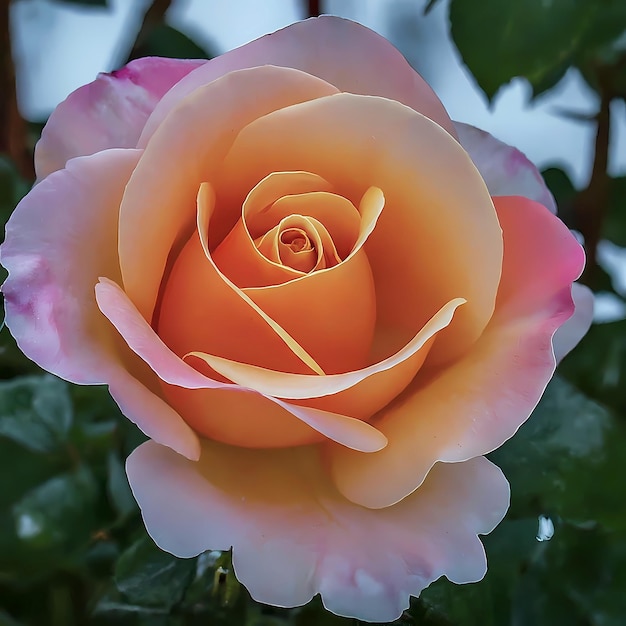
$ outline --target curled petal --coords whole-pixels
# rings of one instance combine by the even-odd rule
[[[229,360],[219,357],[198,352],[193,352],[188,355],[201,359],[221,375],[237,384],[256,389],[266,395],[276,396],[285,399],[307,399],[337,394],[367,381],[370,389],[361,389],[354,393],[366,394],[370,402],[371,384],[375,382],[368,379],[383,372],[390,372],[416,354],[430,342],[438,332],[449,325],[457,308],[465,301],[461,299],[455,299],[446,304],[402,350],[385,360],[362,369],[342,374],[328,375],[305,375],[280,372]],[[380,383],[383,388],[389,385],[390,380]],[[411,371],[410,377],[415,376],[415,371]]]
[[[212,253],[215,263],[225,275],[239,287],[247,287],[280,284],[303,275],[303,272],[287,266],[269,262],[259,250],[259,239],[288,214],[275,210],[275,203],[282,198],[291,194],[299,196],[311,193],[332,192],[332,186],[318,175],[308,172],[288,171],[290,172],[273,172],[256,184],[246,197],[242,209],[242,217]],[[361,221],[355,208],[357,215],[357,223]]]
[[[398,501],[418,487],[436,461],[457,462],[491,451],[512,436],[534,409],[555,369],[552,339],[554,333],[572,314],[571,284],[580,275],[584,262],[584,252],[564,224],[541,205],[521,197],[496,197],[496,206],[503,231],[506,251],[496,313],[482,336],[469,353],[442,371],[434,373],[411,386],[388,407],[379,413],[374,423],[388,437],[389,443],[386,449],[368,458],[336,448],[331,453],[332,472],[339,490],[348,498],[364,506],[384,507]]]
[[[178,103],[195,89],[235,70],[265,65],[273,65],[295,68],[321,78],[344,92],[368,95],[376,95],[400,102],[427,116],[455,136],[455,129],[442,104],[427,83],[413,69],[395,47],[381,36],[361,25],[338,17],[323,16],[294,24],[213,59],[178,85],[162,99],[146,126],[139,145],[144,146],[161,122]]]
[[[144,317],[151,320],[158,292],[172,248],[187,240],[194,227],[196,214],[196,195],[201,183],[212,179],[238,132],[252,120],[278,108],[335,93],[336,89],[320,79],[292,69],[266,66],[232,73],[198,89],[179,104],[162,122],[148,144],[140,162],[129,180],[120,209],[119,256],[125,289]],[[237,221],[240,202],[237,206],[225,205],[219,213],[221,240]]]
[[[159,389],[151,389],[122,367],[112,367],[106,375],[110,393],[124,415],[141,429],[144,434],[157,443],[167,446],[176,452],[193,461],[199,460],[200,452],[200,441],[197,434],[184,422],[182,418],[162,397]],[[142,380],[148,377],[144,376]]]
[[[69,381],[81,384],[109,384],[112,394],[126,415],[150,437],[190,458],[197,458],[199,451],[197,437],[176,412],[146,386],[157,379],[149,370],[144,370],[98,310],[93,290],[99,275],[105,274],[119,280],[120,274],[116,256],[117,240],[117,212],[126,182],[142,151],[114,149],[70,160],[66,168],[52,174],[35,187],[16,208],[7,225],[7,238],[1,249],[1,259],[9,274],[2,288],[5,300],[6,323],[21,349],[42,367]]]
[[[556,332],[553,339],[554,352],[557,364],[573,349],[586,334],[590,327],[593,319],[594,307],[594,296],[592,291],[587,287],[576,282],[572,287],[572,297],[575,307],[574,313]]]
[[[281,285],[259,289],[240,289],[219,270],[210,252],[209,235],[213,230],[215,198],[209,185],[204,183],[198,195],[198,231],[202,247],[200,251],[197,236],[192,238],[176,261],[167,282],[163,297],[158,327],[160,336],[180,356],[193,352],[203,352],[280,371],[324,373],[327,366],[333,373],[362,367],[369,351],[375,319],[373,287],[367,258],[360,248],[373,228],[385,200],[376,190],[365,195],[362,204],[362,227],[353,252],[343,263]],[[352,312],[356,309],[361,314],[355,319]]]
[[[351,504],[338,493],[326,476],[315,448],[279,451],[246,451],[204,441],[201,460],[194,464],[149,441],[134,451],[127,462],[127,472],[149,533],[161,548],[181,557],[192,557],[208,549],[233,550],[233,564],[236,575],[258,602],[287,607],[303,605],[319,592],[326,608],[335,614],[384,623],[396,619],[409,604],[409,595],[417,595],[442,574],[457,583],[478,581],[486,572],[485,552],[477,535],[490,532],[503,517],[508,505],[509,485],[498,468],[482,457],[458,464],[437,464],[419,490],[395,506],[375,511]]]
[[[493,312],[502,263],[502,236],[495,209],[484,183],[468,155],[451,136],[426,117],[401,104],[381,98],[342,93],[287,107],[257,119],[244,128],[233,144],[215,183],[217,196],[225,206],[240,206],[248,190],[271,171],[299,170],[315,172],[333,185],[336,192],[357,204],[368,190],[378,189],[386,204],[363,246],[376,284],[376,310],[375,361],[385,358],[404,346],[441,306],[457,296],[468,300],[449,330],[435,343],[430,358],[444,363],[464,352],[481,334]]]
[[[69,159],[79,156],[85,156],[110,148],[134,148],[149,116],[165,93],[183,77],[206,62],[205,60],[188,60],[148,57],[132,61],[122,68],[111,73],[100,74],[95,81],[76,90],[54,110],[43,130],[35,151],[35,167],[38,180],[42,180],[52,172],[63,168]]]
[[[377,313],[375,290],[369,263],[363,247],[374,230],[385,204],[385,199],[380,189],[371,186],[364,194],[359,204],[360,222],[359,232],[351,252],[343,262],[283,284],[257,288],[246,288],[242,292],[291,334],[319,363],[325,373],[338,373],[359,369],[367,363],[374,333]]]
[[[109,361],[116,360],[114,333],[97,308],[93,290],[99,275],[107,275],[118,281],[120,274],[116,256],[118,210],[126,182],[138,161],[142,151],[116,149],[69,161],[66,169],[52,175],[35,187],[17,206],[6,227],[6,240],[1,249],[1,261],[10,274],[2,288],[5,300],[6,322],[22,350],[42,367],[70,381],[82,384],[97,384],[107,382],[103,369]]]
[[[170,402],[198,432],[226,442],[249,447],[271,447],[296,445],[329,439],[364,452],[381,450],[386,444],[386,438],[372,426],[357,419],[327,411],[293,405],[276,398],[265,396],[253,390],[208,378],[184,362],[171,351],[154,332],[117,284],[107,279],[102,279],[96,287],[96,297],[100,309],[116,328],[127,344],[165,383],[164,392]]]
[[[471,157],[485,181],[492,196],[506,196],[515,195],[522,196],[542,204],[556,215],[557,209],[555,201],[536,166],[519,150],[497,139],[488,133],[473,126],[455,121],[455,127],[461,144]]]

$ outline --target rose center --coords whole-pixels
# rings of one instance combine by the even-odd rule
[[[305,251],[314,250],[314,246],[312,245],[310,240],[305,232],[299,229],[292,228],[282,232],[280,238],[280,243],[286,245],[295,253],[299,253]]]
[[[227,277],[240,287],[258,288],[285,283],[339,265],[352,254],[362,227],[362,212],[348,199],[334,192],[332,185],[316,174],[300,171],[273,172],[260,181],[248,194],[242,206],[241,218],[212,253],[216,264]]]
[[[301,215],[289,215],[262,236],[255,239],[254,243],[258,251],[270,261],[277,264],[304,273],[308,273],[333,266],[342,261],[337,254],[333,241],[324,225],[314,218]]]

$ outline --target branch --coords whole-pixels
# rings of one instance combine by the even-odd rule
[[[613,95],[610,85],[610,77],[604,68],[598,68],[597,74],[600,99],[600,107],[597,117],[597,128],[595,142],[594,160],[590,179],[586,188],[580,192],[574,203],[574,212],[577,224],[584,237],[588,262],[582,278],[585,283],[592,285],[598,276],[598,268],[596,254],[601,235],[602,227],[608,206],[610,178],[607,171],[610,136],[610,105]]]
[[[28,148],[26,123],[20,114],[17,101],[14,64],[13,63],[9,17],[9,0],[0,0],[0,153],[6,153],[16,165],[21,175],[28,180],[32,180],[34,176],[31,154]]]
[[[141,25],[133,43],[132,47],[125,61],[122,65],[138,57],[141,48],[153,29],[161,24],[165,21],[165,16],[174,0],[152,0],[148,6],[143,18]]]
[[[307,6],[307,17],[316,17],[320,15],[322,11],[321,10],[321,0],[307,0],[306,4]]]

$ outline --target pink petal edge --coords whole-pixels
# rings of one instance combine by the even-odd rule
[[[120,273],[117,257],[117,228],[118,210],[126,182],[141,156],[141,151],[114,149],[69,161],[66,169],[56,172],[31,190],[15,209],[6,226],[6,238],[0,250],[0,258],[9,275],[2,288],[5,298],[6,322],[24,353],[44,368],[70,381],[82,384],[96,384],[104,382],[100,366],[114,358],[114,333],[98,311],[93,290],[99,275],[107,275],[119,280]]]
[[[181,557],[192,557],[207,549],[227,550],[233,546],[233,564],[237,577],[257,601],[282,607],[302,606],[319,592],[326,609],[338,615],[383,623],[396,619],[409,604],[409,595],[416,595],[442,575],[457,583],[480,581],[486,571],[485,551],[477,535],[488,533],[501,521],[509,505],[509,485],[500,470],[481,456],[461,464],[437,464],[420,489],[397,505],[382,510],[368,510],[344,500],[325,475],[316,448],[258,452],[204,442],[201,461],[195,464],[150,441],[137,448],[127,460],[127,474],[149,532],[159,547]]]
[[[556,332],[553,338],[553,342],[555,358],[558,363],[575,347],[586,334],[592,324],[594,311],[594,294],[587,286],[578,283],[572,284],[572,297],[575,307],[574,313]]]
[[[79,88],[68,96],[52,113],[44,129],[35,151],[35,167],[38,180],[42,180],[51,173],[64,167],[71,158],[88,155],[110,148],[135,148],[146,121],[165,93],[187,74],[202,65],[207,60],[184,60],[153,57],[147,57],[132,61],[117,71],[99,74],[95,81]]]
[[[165,345],[139,313],[127,296],[114,281],[102,279],[96,287],[96,299],[101,310],[117,329],[128,345],[154,372],[163,382],[192,390],[213,389],[221,390],[225,393],[242,394],[253,394],[280,407],[288,418],[296,418],[337,443],[368,453],[379,450],[386,445],[386,438],[370,424],[351,417],[318,409],[294,405],[271,396],[265,396],[251,389],[232,384],[219,382],[205,376],[183,361]]]
[[[23,352],[43,368],[69,381],[80,384],[109,384],[111,393],[127,417],[137,424],[148,436],[190,458],[199,457],[198,437],[169,406],[144,385],[156,379],[146,367],[141,380],[136,377],[142,366],[97,308],[93,287],[102,273],[119,279],[120,274],[117,259],[117,212],[125,185],[141,154],[140,150],[113,149],[70,160],[66,168],[52,174],[30,191],[14,211],[6,227],[6,239],[0,250],[0,258],[9,274],[2,288],[5,299],[6,324]]]
[[[503,275],[494,317],[481,338],[463,358],[410,388],[371,422],[389,438],[385,450],[366,456],[333,446],[330,454],[333,477],[340,491],[353,502],[373,508],[384,507],[399,501],[418,487],[437,461],[458,462],[492,451],[513,435],[534,409],[556,368],[552,340],[556,329],[572,315],[574,308],[571,296],[571,284],[579,276],[584,264],[584,252],[564,224],[538,203],[519,197],[494,198],[504,233],[505,249]]]
[[[163,98],[148,121],[138,145],[143,147],[162,121],[179,101],[196,89],[232,71],[264,65],[273,65],[294,68],[319,77],[343,91],[366,95],[377,95],[403,103],[430,118],[456,137],[454,125],[435,93],[392,44],[372,30],[349,20],[333,16],[324,16],[298,22],[210,60],[206,65],[193,72]]]
[[[465,123],[454,122],[459,141],[464,149],[468,152],[488,187],[489,193],[493,196],[508,196],[515,195],[522,196],[541,203],[553,213],[557,212],[556,204],[552,195],[535,165],[519,150],[497,139],[487,132]]]

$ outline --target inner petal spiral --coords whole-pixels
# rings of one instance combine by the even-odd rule
[[[352,250],[344,260],[340,258],[327,228],[315,217],[293,214],[281,219],[274,233],[267,233],[266,241],[257,242],[261,248],[267,245],[269,250],[259,251],[242,221],[214,248],[211,239],[211,219],[217,209],[216,200],[209,184],[204,183],[198,195],[198,227],[175,261],[164,289],[158,332],[167,345],[181,357],[195,351],[282,372],[328,374],[356,370],[367,364],[376,321],[375,291],[370,268],[363,246],[373,229],[384,205],[384,197],[380,189],[372,188],[364,194],[358,208],[359,225],[357,237]],[[302,250],[314,251],[317,271],[304,272],[285,265],[280,255],[281,247],[288,249],[294,234],[307,235]],[[240,287],[237,282],[250,278],[259,281],[265,276],[268,281],[257,287]],[[275,261],[265,258],[264,253],[274,256]],[[281,242],[282,232],[289,235]]]
[[[269,261],[285,267],[290,268],[304,274],[331,267],[341,262],[332,239],[324,225],[314,218],[306,217],[302,215],[290,215],[261,237],[254,240],[256,247]]]
[[[243,202],[241,219],[213,252],[213,257],[220,270],[240,288],[262,287],[282,284],[318,270],[332,267],[346,259],[355,248],[361,227],[362,215],[350,200],[335,193],[329,182],[317,175],[309,172],[273,172],[255,185]],[[297,251],[291,241],[285,241],[282,233],[290,229],[298,229],[304,236],[294,238],[305,246]]]

